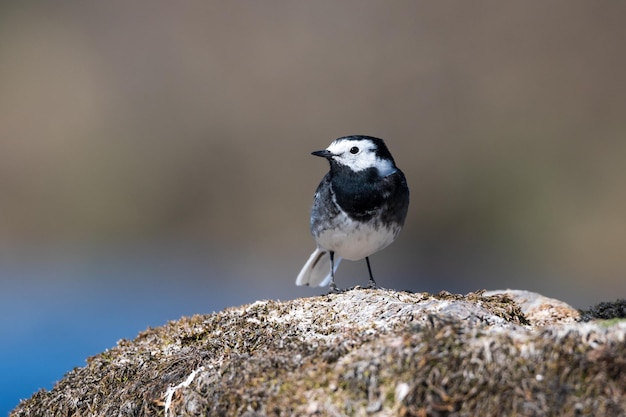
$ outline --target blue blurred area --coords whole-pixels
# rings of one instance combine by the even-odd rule
[[[170,319],[192,311],[177,303],[168,303],[163,295],[158,296],[159,291],[170,289],[175,286],[164,281],[172,279],[157,262],[149,262],[150,266],[131,265],[132,260],[95,259],[75,265],[73,259],[54,259],[44,260],[4,261],[0,269],[2,288],[0,295],[0,317],[3,334],[0,355],[3,359],[0,363],[0,389],[3,393],[0,402],[0,414],[5,415],[17,404],[18,399],[30,397],[39,388],[48,389],[68,371],[75,367],[84,366],[86,358],[113,346],[120,338],[133,338],[143,327],[160,325]],[[141,288],[142,275],[128,274],[129,270],[143,270],[153,278]],[[201,292],[193,291],[189,297]]]
[[[238,267],[228,264],[230,257],[210,248],[187,245],[152,245],[103,250],[91,253],[82,247],[60,253],[32,251],[22,254],[22,260],[0,259],[0,325],[3,333],[0,348],[0,415],[6,415],[21,399],[25,399],[41,388],[49,389],[67,372],[75,367],[85,366],[88,357],[113,347],[119,339],[133,339],[140,331],[189,315],[207,313],[293,291],[292,281],[274,287],[261,280],[256,284],[234,274],[244,273],[246,267]],[[257,261],[257,266],[262,268],[263,262]]]

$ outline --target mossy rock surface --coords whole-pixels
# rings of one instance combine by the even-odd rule
[[[11,417],[34,416],[350,416],[621,416],[626,415],[626,321],[578,323],[570,312],[540,325],[528,318],[516,294],[476,292],[464,296],[445,293],[435,295],[379,290],[356,289],[342,293],[283,302],[264,301],[208,315],[197,315],[144,331],[134,341],[121,340],[116,347],[88,359],[87,366],[70,371],[51,391],[40,391],[12,411]]]

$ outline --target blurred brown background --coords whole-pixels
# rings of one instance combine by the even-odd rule
[[[294,287],[295,276],[315,245],[307,229],[312,193],[328,167],[309,152],[326,147],[334,138],[352,133],[383,137],[409,180],[413,200],[405,229],[396,243],[371,259],[379,284],[398,289],[462,292],[509,287],[538,291],[581,307],[626,296],[626,244],[626,48],[626,3],[575,1],[532,2],[460,1],[428,2],[318,1],[312,2],[136,2],[26,1],[3,3],[0,8],[0,266],[5,318],[26,338],[66,305],[75,307],[46,327],[57,328],[90,310],[112,321],[104,347],[141,329],[184,314],[201,313],[261,298],[287,298],[319,294],[323,290]],[[365,264],[345,262],[337,273],[340,287],[367,283]],[[113,317],[135,325],[120,336]]]
[[[53,251],[79,243],[81,247],[178,240],[233,248],[227,252],[240,264],[256,252],[275,257],[276,271],[286,272],[280,264],[301,265],[313,246],[307,227],[311,194],[327,167],[308,153],[345,134],[371,134],[385,138],[409,180],[412,192],[411,214],[401,239],[383,256],[408,267],[411,280],[404,285],[420,291],[419,277],[444,276],[452,280],[488,279],[521,288],[546,285],[546,275],[555,280],[551,293],[581,303],[610,297],[625,289],[626,248],[626,93],[625,4],[586,2],[515,3],[483,2],[382,3],[374,2],[127,3],[65,1],[52,3],[20,2],[3,5],[0,26],[0,175],[1,195],[0,238],[4,256],[19,257],[25,248],[46,246]],[[270,285],[290,285],[293,276],[278,274],[262,278],[276,281]],[[455,291],[454,281],[440,286]]]
[[[336,136],[360,133],[384,137],[409,180],[412,191],[411,213],[401,240],[383,256],[410,268],[405,286],[420,291],[420,279],[445,276],[451,279],[477,279],[473,287],[506,285],[522,288],[550,285],[552,294],[582,303],[609,297],[624,289],[626,233],[626,93],[625,4],[596,2],[505,3],[495,2],[244,2],[60,2],[19,2],[3,5],[0,23],[0,174],[1,196],[0,237],[4,256],[19,256],[32,245],[53,250],[79,242],[81,246],[180,239],[233,248],[228,253],[240,264],[256,251],[275,257],[277,271],[286,272],[282,264],[297,266],[304,261],[313,244],[307,230],[308,210],[313,190],[327,167],[308,152],[325,147]],[[274,274],[272,285],[289,285],[293,276]],[[453,283],[440,287],[455,291]]]

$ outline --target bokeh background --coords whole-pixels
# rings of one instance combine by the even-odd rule
[[[314,247],[307,225],[313,191],[328,168],[325,162],[309,155],[340,135],[365,134],[383,137],[409,180],[412,202],[405,229],[394,245],[371,258],[375,275],[382,286],[417,291],[465,293],[476,289],[517,288],[541,292],[581,308],[626,296],[626,48],[626,3],[575,1],[530,2],[464,1],[422,2],[328,1],[203,2],[127,1],[88,2],[63,0],[3,2],[0,8],[0,381],[2,415],[40,388],[49,388],[69,370],[85,364],[85,359],[144,329],[195,313],[206,313],[261,299],[288,299],[322,294],[325,290],[294,287],[294,278]],[[365,263],[343,262],[337,277],[340,287],[368,283]]]

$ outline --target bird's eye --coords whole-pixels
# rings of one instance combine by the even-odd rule
[[[359,152],[359,148],[355,146],[351,148],[350,151],[351,154],[357,154]]]

